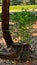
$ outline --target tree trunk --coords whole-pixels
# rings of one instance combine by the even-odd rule
[[[24,45],[14,46],[14,47],[16,50],[17,59],[22,62],[30,61],[32,59],[30,57],[31,53],[30,46],[31,45],[28,44]]]
[[[9,28],[9,10],[10,0],[3,0],[2,7],[2,26],[3,36],[6,42],[8,48],[9,47],[11,46],[13,42],[10,35]]]
[[[31,60],[30,57],[31,52],[30,47],[30,45],[28,43],[27,45],[23,45],[23,50],[21,49],[22,50],[20,58],[21,62],[30,61]]]
[[[35,5],[35,0],[30,0],[30,3],[33,5]]]

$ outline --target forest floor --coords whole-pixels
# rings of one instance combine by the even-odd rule
[[[6,59],[2,60],[4,59],[0,59],[0,65],[37,65],[37,60],[34,59],[32,62],[28,61],[24,62],[23,63],[10,60],[4,60]]]
[[[31,62],[27,61],[22,63],[21,62],[17,62],[12,60],[1,59],[0,57],[0,65],[37,65],[37,60],[35,59],[34,58]],[[0,34],[0,44],[4,44],[5,47],[6,45],[6,43],[3,37],[4,36]],[[1,29],[1,22],[0,24],[0,31]],[[37,46],[36,45],[36,47],[37,47]],[[36,48],[36,50],[37,50],[37,49]],[[37,56],[36,57],[37,59]]]

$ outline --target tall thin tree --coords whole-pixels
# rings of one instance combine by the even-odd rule
[[[30,0],[30,3],[33,5],[35,5],[35,0]]]
[[[11,46],[13,42],[10,35],[9,28],[9,10],[10,0],[3,0],[2,7],[2,26],[3,36],[6,42],[8,48],[9,47]]]

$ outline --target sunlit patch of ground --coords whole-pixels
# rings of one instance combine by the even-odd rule
[[[4,44],[6,47],[6,43],[3,37],[3,35],[4,34],[0,33],[0,44]],[[2,22],[0,22],[0,32],[2,32]]]
[[[0,44],[4,44],[5,47],[6,45],[6,43],[3,37],[0,39]]]
[[[33,28],[36,29],[35,32],[37,30],[37,20],[35,24],[33,24]],[[32,35],[35,36],[37,36],[37,32],[34,33],[33,31]]]
[[[29,11],[32,11],[32,9],[35,9],[36,13],[37,11],[37,5],[20,5],[22,6],[18,5],[16,6],[10,6],[9,11],[12,12],[20,12],[22,10],[29,9]],[[2,12],[2,6],[0,6],[0,12]]]

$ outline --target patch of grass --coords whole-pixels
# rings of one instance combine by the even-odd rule
[[[20,11],[18,10],[29,9],[37,9],[37,5],[19,5],[15,6],[10,6],[9,10],[11,11],[9,12],[15,12],[15,10]],[[2,6],[0,6],[0,11],[2,11]]]
[[[19,5],[17,6],[10,6],[10,10],[17,10],[28,9],[33,9],[37,8],[37,5],[20,5],[22,6]]]
[[[0,5],[0,13],[2,11],[2,7]]]

